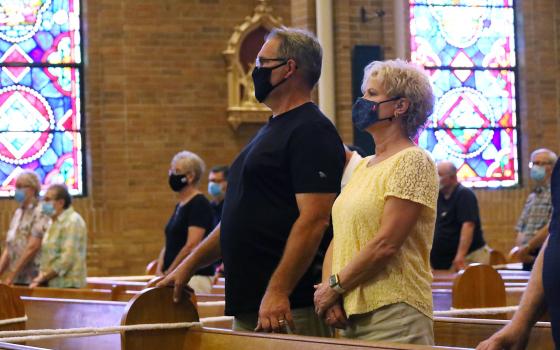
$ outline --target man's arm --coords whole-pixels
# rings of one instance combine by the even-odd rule
[[[546,240],[537,258],[530,277],[527,288],[522,297],[519,308],[513,317],[510,323],[487,340],[481,343],[476,349],[481,350],[522,349],[524,349],[527,343],[531,328],[543,313],[545,309],[544,292],[542,276],[544,253],[547,244]]]
[[[179,265],[168,275],[164,279],[151,282],[150,286],[157,282],[158,287],[174,285],[174,301],[178,302],[180,298],[182,290],[196,271],[201,268],[210,265],[221,257],[220,236],[220,224],[218,224],[211,234],[204,239]]]
[[[280,331],[279,320],[286,320],[292,329],[295,328],[292,318],[289,301],[289,296],[303,275],[309,267],[315,256],[325,230],[329,226],[331,208],[335,198],[336,193],[304,193],[295,195],[300,214],[292,227],[281,259],[269,282],[267,289],[260,305],[259,318],[256,330],[269,331]]]
[[[545,241],[548,235],[549,231],[549,224],[547,224],[540,229],[536,231],[535,236],[530,239],[525,245],[520,246],[519,255],[520,259],[524,262],[528,263],[533,261],[534,257],[530,255],[531,252],[541,247]]]
[[[460,234],[460,240],[456,255],[453,261],[453,266],[456,271],[460,270],[465,268],[465,257],[467,254],[472,242],[474,233],[475,225],[474,221],[467,221],[462,223]]]

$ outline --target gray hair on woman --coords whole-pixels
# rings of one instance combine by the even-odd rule
[[[197,184],[201,178],[202,175],[205,171],[205,164],[203,160],[196,154],[192,152],[184,150],[176,154],[173,158],[171,164],[173,168],[176,167],[180,169],[182,174],[192,174],[194,178],[193,180],[193,184]]]
[[[313,88],[319,79],[321,74],[322,58],[322,49],[320,44],[316,37],[311,32],[301,29],[283,27],[273,29],[266,37],[266,41],[277,37],[281,42],[278,49],[278,54],[280,58],[291,59],[295,60],[297,67],[303,74],[310,88]]]
[[[368,80],[371,78],[377,79],[380,85],[389,97],[402,97],[406,98],[410,101],[410,105],[406,113],[402,118],[402,122],[409,137],[413,137],[417,135],[422,128],[433,111],[434,101],[434,97],[431,84],[428,77],[424,71],[410,63],[400,59],[380,61],[373,61],[365,67],[363,81],[361,87],[362,92],[365,92]]]
[[[18,176],[16,180],[16,184],[18,184],[21,186],[26,186],[32,188],[35,192],[35,196],[38,196],[41,189],[41,184],[39,178],[36,173],[30,170],[23,170]]]

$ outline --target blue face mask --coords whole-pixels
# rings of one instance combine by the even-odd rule
[[[14,199],[19,203],[23,203],[23,202],[25,199],[25,191],[22,189],[17,189],[15,190]]]
[[[223,194],[220,186],[218,183],[210,181],[208,184],[208,193],[213,197],[217,197]]]
[[[363,130],[379,121],[392,120],[396,117],[395,116],[387,118],[380,119],[379,114],[379,106],[383,103],[393,101],[400,99],[400,97],[396,97],[390,99],[379,102],[371,101],[361,98],[358,99],[353,106],[352,111],[352,120],[355,127],[360,130]]]
[[[55,210],[55,209],[52,203],[48,202],[43,202],[41,207],[42,213],[48,216],[52,216],[54,214]]]
[[[530,175],[531,179],[538,182],[542,181],[545,177],[546,173],[546,171],[545,167],[536,165],[535,165],[530,168]]]

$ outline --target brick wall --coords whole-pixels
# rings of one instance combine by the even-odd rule
[[[174,197],[167,185],[167,171],[171,157],[180,150],[188,149],[199,154],[209,165],[229,163],[259,127],[243,126],[235,133],[227,123],[225,114],[227,95],[223,58],[221,54],[234,27],[242,22],[245,16],[251,15],[256,1],[238,0],[94,0],[84,0],[84,37],[86,65],[86,107],[88,178],[89,196],[75,200],[76,209],[86,218],[89,230],[88,264],[91,275],[139,274],[149,260],[156,256],[163,242],[163,228],[174,205]],[[518,22],[520,75],[519,80],[520,96],[519,113],[523,132],[520,142],[522,151],[521,166],[525,167],[531,148],[545,146],[560,151],[558,117],[560,113],[560,6],[555,0],[521,1]],[[355,44],[382,45],[386,59],[395,57],[395,27],[394,0],[333,0],[334,7],[336,78],[337,126],[345,142],[352,142],[351,116],[351,49]],[[512,228],[529,189],[525,170],[522,189],[494,191],[478,191],[484,227],[489,242],[501,250],[509,249],[513,239]],[[285,22],[315,30],[315,0],[272,0],[274,14],[282,17]],[[14,207],[13,201],[4,201],[0,214],[0,227],[3,236]],[[363,5],[372,19],[363,24],[360,18],[360,9]],[[386,14],[381,18],[371,16],[378,9]],[[204,190],[207,184],[204,180],[200,186]]]

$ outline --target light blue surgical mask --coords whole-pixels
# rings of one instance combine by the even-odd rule
[[[17,189],[15,190],[14,199],[19,203],[23,203],[25,199],[25,190],[21,189]]]
[[[530,169],[530,175],[531,179],[538,182],[542,181],[545,177],[546,173],[546,171],[545,167],[537,165],[533,165]]]
[[[208,192],[211,196],[216,197],[218,197],[223,194],[222,190],[219,184],[215,182],[210,181],[208,184]]]
[[[48,202],[43,202],[41,207],[42,213],[48,216],[52,216],[55,212],[55,209],[52,203]]]

